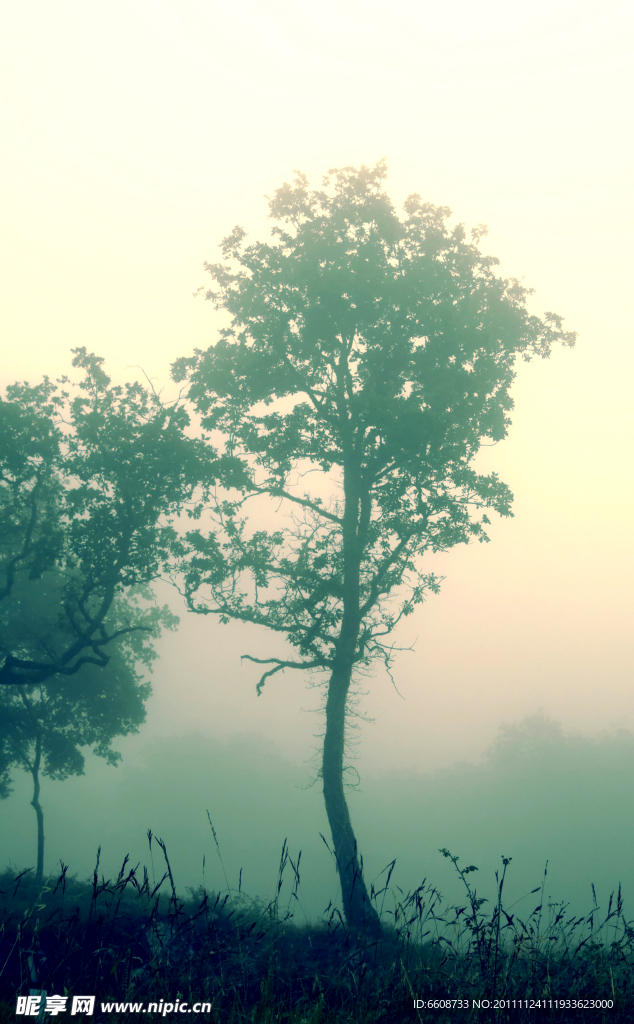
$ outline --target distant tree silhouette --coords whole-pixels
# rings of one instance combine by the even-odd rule
[[[348,924],[379,932],[379,920],[368,898],[344,791],[345,726],[354,671],[378,658],[389,668],[394,650],[389,638],[397,623],[440,586],[437,577],[421,569],[421,557],[474,539],[485,541],[489,510],[509,516],[512,494],[496,475],[479,475],[471,466],[483,443],[495,443],[507,435],[516,358],[547,357],[554,343],[574,344],[557,315],[533,316],[526,309],[527,290],[517,281],[498,278],[493,269],[498,261],[481,253],[478,244],[486,229],[478,226],[467,241],[463,226],[448,227],[449,210],[408,197],[400,220],[384,190],[385,165],[330,171],[322,191],[311,191],[302,173],[276,191],[268,206],[276,223],[273,242],[245,244],[245,232],[237,226],[221,245],[224,262],[206,266],[215,284],[206,295],[232,318],[214,346],[175,363],[175,380],[190,379],[190,396],[213,440],[224,437],[225,484],[197,507],[196,516],[211,505],[212,529],[190,531],[184,566],[185,592],[191,611],[264,625],[289,640],[297,657],[249,658],[268,667],[257,686],[282,669],[310,670],[327,674],[326,722],[321,777]],[[266,530],[247,510],[264,496],[281,512],[278,529]]]
[[[508,765],[537,758],[550,751],[559,751],[567,745],[561,724],[547,717],[540,711],[532,715],[528,715],[518,722],[499,726],[497,737],[486,752],[486,759],[488,763]]]

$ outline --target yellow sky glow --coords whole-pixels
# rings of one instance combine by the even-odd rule
[[[579,335],[577,349],[555,352],[550,361],[520,367],[511,437],[486,456],[516,493],[515,519],[493,525],[493,544],[454,551],[438,562],[448,581],[397,637],[417,650],[400,656],[396,676],[404,704],[380,672],[364,705],[377,721],[364,735],[361,757],[376,764],[431,766],[482,748],[500,722],[541,708],[586,731],[634,721],[632,710],[632,314],[632,4],[606,2],[470,3],[328,2],[310,5],[281,0],[227,4],[198,0],[20,1],[0,13],[0,174],[3,204],[0,280],[0,384],[69,372],[71,348],[82,344],[102,355],[115,379],[144,370],[169,390],[169,363],[214,341],[219,316],[192,292],[205,281],[201,263],[218,258],[217,243],[238,222],[257,238],[269,234],[264,198],[299,168],[316,184],[329,167],[389,160],[388,190],[398,204],[411,192],[452,208],[458,220],[490,225],[484,248],[501,259],[501,271],[534,287],[533,309],[559,312]],[[258,637],[233,627],[219,638],[206,622],[188,621],[166,645],[149,724],[154,730],[200,728],[229,732],[254,728],[302,748],[316,728],[315,717],[297,712],[316,703],[297,678],[275,678],[260,701],[254,699],[255,670],[240,666],[238,654],[253,650]],[[223,679],[210,670],[210,647],[220,644]]]

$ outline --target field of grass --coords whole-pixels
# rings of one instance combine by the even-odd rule
[[[634,1020],[634,929],[626,918],[620,891],[603,907],[593,905],[584,917],[570,916],[565,906],[545,900],[543,884],[531,892],[530,911],[523,917],[504,904],[504,883],[510,862],[503,860],[497,877],[497,900],[483,901],[472,884],[474,870],[445,849],[464,887],[464,902],[450,905],[427,880],[407,895],[394,884],[392,863],[371,893],[384,924],[384,938],[377,942],[348,930],[336,906],[328,906],[320,923],[295,923],[301,899],[301,863],[282,850],[277,889],[268,905],[248,898],[241,890],[178,892],[164,844],[150,835],[150,846],[158,844],[164,864],[163,878],[150,880],[148,870],[124,861],[117,878],[106,879],[96,866],[92,881],[77,881],[62,864],[58,874],[37,885],[31,872],[6,871],[0,878],[0,1022],[38,1018],[16,1017],[16,996],[36,991],[69,996],[96,995],[94,1020],[132,1020],[141,1011],[146,1017],[174,1019],[174,1004],[188,1004],[189,1019],[224,1024],[267,1022],[285,1024],[394,1024],[406,1021],[607,1021],[616,1024]],[[137,1011],[101,1008],[101,1002],[142,1004]],[[207,1003],[203,1012],[190,1009],[197,1003]]]

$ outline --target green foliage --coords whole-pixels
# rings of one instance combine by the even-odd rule
[[[0,431],[3,441],[0,451],[0,504],[2,527],[0,531],[0,601],[10,597],[18,573],[25,570],[29,578],[34,578],[54,565],[63,544],[63,535],[57,510],[61,492],[61,481],[53,475],[52,468],[60,456],[60,432],[55,421],[59,417],[56,412],[63,399],[49,381],[33,388],[22,384],[11,401],[0,400]]]
[[[575,335],[562,329],[561,317],[548,313],[541,320],[527,311],[528,291],[517,281],[495,276],[497,260],[480,252],[481,225],[467,241],[463,225],[448,226],[450,211],[409,196],[400,219],[383,189],[385,166],[345,168],[326,175],[323,191],[311,191],[303,174],[276,191],[268,206],[276,223],[272,242],[247,244],[245,232],[237,227],[221,244],[224,262],[206,266],[215,284],[206,296],[232,316],[216,345],[174,364],[175,380],[190,380],[190,394],[214,443],[222,437],[225,470],[210,501],[213,531],[191,530],[185,572],[186,595],[193,611],[262,624],[287,636],[301,660],[267,659],[274,666],[261,679],[285,667],[330,669],[341,646],[346,607],[351,618],[356,664],[381,656],[389,665],[391,650],[385,639],[398,621],[440,585],[437,577],[421,570],[421,556],[476,539],[485,542],[489,510],[510,516],[512,495],[496,474],[478,474],[471,465],[482,445],[499,441],[507,434],[516,358],[547,357],[554,343],[574,345]],[[265,495],[287,514],[277,530],[250,529],[246,502]],[[391,599],[396,588],[405,591],[398,604]],[[317,485],[306,490],[308,472]]]
[[[185,436],[189,417],[180,403],[165,407],[159,396],[136,383],[114,387],[102,368],[103,360],[77,348],[73,364],[85,373],[78,387],[63,378],[55,385],[46,378],[40,385],[16,384],[8,388],[6,400],[0,400],[0,425],[5,439],[0,456],[0,626],[4,659],[0,671],[0,683],[38,685],[59,674],[69,677],[87,665],[106,666],[111,643],[141,629],[151,635],[158,622],[130,601],[122,618],[114,606],[128,588],[148,583],[169,569],[171,549],[176,536],[171,520],[192,494],[200,472],[196,444]],[[29,635],[27,624],[48,603],[46,627]]]

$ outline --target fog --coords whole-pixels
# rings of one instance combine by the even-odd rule
[[[564,734],[557,724],[537,714],[499,732],[496,741],[476,764],[464,762],[434,773],[388,770],[364,775],[348,796],[368,878],[380,889],[380,873],[396,857],[391,889],[412,890],[426,878],[449,900],[464,900],[458,878],[438,849],[446,848],[480,870],[473,880],[479,893],[491,899],[502,856],[513,857],[507,873],[506,902],[529,914],[540,900],[529,892],[542,885],[547,861],[546,897],[570,903],[571,912],[588,913],[593,903],[592,882],[601,907],[621,882],[627,907],[634,896],[634,871],[630,852],[634,838],[634,811],[631,780],[634,769],[634,734],[623,732],[592,738]],[[128,739],[122,745],[126,755],[121,767],[110,768],[90,757],[85,777],[43,784],[48,869],[53,873],[61,860],[82,878],[94,870],[97,848],[101,847],[100,874],[116,875],[127,852],[133,865],[145,864],[158,882],[166,867],[156,844],[150,854],[147,829],[164,840],[177,886],[183,894],[188,886],[224,891],[229,887],[266,902],[275,896],[282,843],[286,839],[294,862],[301,851],[299,906],[292,907],[297,920],[319,917],[330,901],[337,902],[337,881],[332,859],[319,833],[330,839],[319,785],[315,783],[315,764],[291,760],[259,735],[237,735],[221,739],[194,733],[148,741]],[[3,809],[4,826],[0,857],[21,869],[34,863],[35,822],[25,775]],[[206,812],[218,838],[219,857]],[[282,899],[289,895],[290,867]]]
[[[192,0],[154,4],[26,0],[1,13],[3,147],[0,180],[6,204],[0,260],[1,384],[69,372],[71,346],[85,345],[104,357],[115,381],[146,374],[168,399],[177,392],[168,374],[173,359],[212,344],[224,320],[192,292],[205,282],[202,265],[237,222],[262,240],[270,233],[264,199],[299,167],[316,187],[327,168],[389,160],[388,192],[398,206],[409,192],[452,207],[457,222],[489,224],[484,250],[501,258],[500,272],[535,288],[531,310],[556,310],[579,335],[577,348],[519,368],[509,439],[483,453],[480,467],[494,469],[514,492],[514,518],[492,524],[490,544],[463,547],[429,561],[444,584],[398,631],[394,684],[380,668],[359,679],[359,729],[351,734],[360,787],[348,796],[369,881],[396,857],[395,883],[408,890],[426,877],[454,899],[460,894],[452,867],[437,851],[442,846],[479,868],[477,883],[490,895],[501,855],[510,856],[508,891],[515,900],[540,884],[548,859],[548,893],[586,911],[594,881],[600,901],[621,881],[634,906],[632,857],[632,496],[631,181],[631,6],[622,3],[436,4],[291,5],[282,0],[221,6]],[[151,866],[146,829],[165,839],[178,886],[227,886],[206,813],[214,823],[229,884],[265,900],[273,896],[282,842],[300,853],[304,912],[316,917],[338,892],[334,866],[319,833],[329,836],[316,769],[323,693],[290,673],[272,678],[257,698],[258,669],[240,655],[283,656],[283,643],[255,628],[217,625],[189,614],[166,584],[157,590],[181,618],[180,629],[160,640],[147,721],[138,735],[115,743],[124,760],[114,769],[87,754],[86,776],[42,784],[48,871],[61,860],[84,878],[102,846],[101,872],[116,872],[125,854]],[[16,772],[14,793],[0,804],[0,866],[34,864],[35,826],[27,776]],[[506,726],[525,731],[527,737],[488,754]],[[154,850],[154,872],[161,875],[160,851]]]

